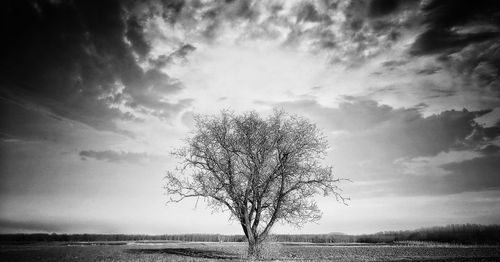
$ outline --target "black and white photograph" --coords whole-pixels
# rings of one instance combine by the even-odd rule
[[[423,261],[441,262],[500,261],[500,0],[8,0],[0,2],[0,261],[114,262],[183,261]]]

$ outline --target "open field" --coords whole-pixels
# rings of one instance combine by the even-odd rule
[[[59,243],[34,243],[21,245],[17,244],[1,244],[0,249],[0,261],[130,261],[244,261],[245,243],[204,243],[182,242],[174,243],[156,242],[148,243],[126,242],[74,243]],[[412,246],[396,245],[325,245],[289,243],[282,243],[275,246],[273,252],[274,260],[289,261],[407,261],[500,261],[500,247],[488,246],[428,246],[416,245]],[[276,248],[280,251],[277,256]]]

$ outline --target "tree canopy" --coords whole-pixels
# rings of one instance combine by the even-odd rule
[[[331,166],[323,166],[321,163],[326,155],[328,144],[325,137],[314,124],[301,117],[276,110],[269,116],[264,118],[255,112],[237,114],[223,110],[220,115],[199,115],[195,117],[195,127],[191,135],[185,141],[185,146],[172,152],[181,161],[176,170],[167,173],[165,188],[170,197],[169,201],[176,202],[188,197],[204,197],[211,208],[218,210],[229,210],[232,218],[239,221],[249,244],[249,252],[254,254],[259,243],[268,236],[271,229],[277,222],[288,223],[298,226],[320,219],[321,213],[313,196],[320,194],[325,196],[332,195],[345,204],[346,199],[340,194],[341,190],[338,185],[342,179],[334,177]]]

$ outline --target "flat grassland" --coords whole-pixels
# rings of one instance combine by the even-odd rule
[[[129,261],[133,262],[144,261],[244,261],[246,245],[242,243],[179,242],[94,242],[66,243],[60,242],[13,244],[0,244],[0,261],[58,261],[62,262],[69,261]],[[492,246],[464,246],[442,245],[375,245],[286,243],[272,244],[272,248],[267,250],[268,260],[279,261],[434,261],[500,261],[500,247]]]

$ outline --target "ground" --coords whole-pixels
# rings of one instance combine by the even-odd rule
[[[246,247],[244,243],[197,243],[189,242],[167,243],[151,242],[145,243],[129,242],[69,243],[54,242],[50,243],[0,244],[0,261],[58,261],[62,262],[69,261],[128,261],[133,262],[144,261],[244,261]],[[430,261],[434,262],[451,261],[500,261],[500,246],[464,246],[442,245],[390,245],[314,244],[282,243],[272,245],[266,252],[270,260],[279,261]]]

